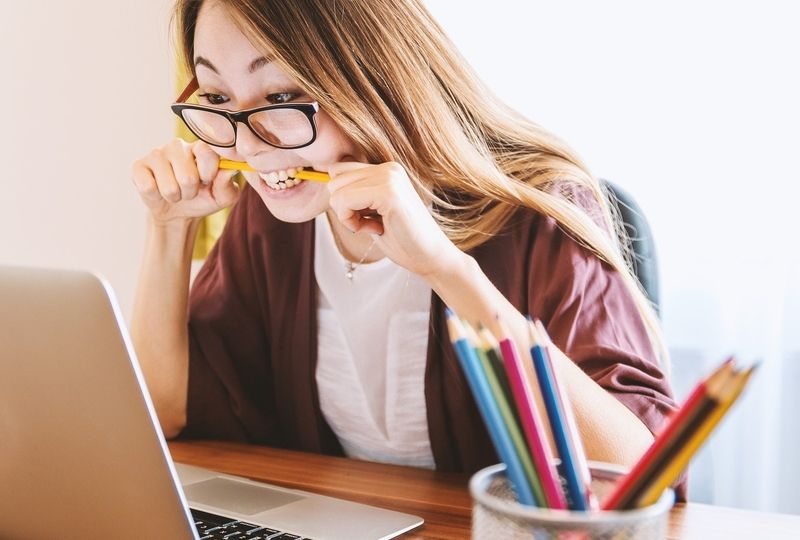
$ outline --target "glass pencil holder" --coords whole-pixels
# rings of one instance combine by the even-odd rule
[[[472,519],[472,539],[477,540],[501,539],[506,540],[527,539],[587,540],[591,539],[636,540],[665,540],[667,536],[669,511],[674,504],[674,491],[668,488],[654,505],[633,510],[584,512],[578,511],[556,510],[527,506],[517,502],[513,491],[506,477],[504,463],[482,469],[472,476],[469,486],[473,502]],[[590,462],[593,491],[600,501],[609,492],[617,478],[626,473],[624,468],[606,463]]]

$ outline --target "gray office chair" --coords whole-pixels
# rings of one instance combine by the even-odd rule
[[[629,193],[620,187],[605,179],[599,181],[606,187],[610,196],[611,202],[615,204],[626,231],[631,240],[633,271],[641,284],[648,298],[654,306],[656,313],[660,315],[660,295],[658,269],[655,245],[651,229],[640,207]]]

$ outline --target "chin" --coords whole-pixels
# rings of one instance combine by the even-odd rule
[[[287,208],[283,205],[279,204],[274,204],[272,201],[264,200],[265,205],[271,214],[278,220],[288,223],[303,223],[312,220],[318,215],[324,211],[322,210],[316,212],[312,211],[308,208]]]

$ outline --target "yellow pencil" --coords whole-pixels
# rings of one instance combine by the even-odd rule
[[[300,169],[295,173],[294,177],[303,180],[308,180],[325,183],[330,181],[330,177],[327,173],[310,170]],[[222,169],[255,172],[256,170],[245,162],[241,162],[223,159],[221,159],[218,167]]]
[[[643,507],[655,504],[665,489],[674,482],[687,466],[696,452],[703,444],[713,430],[739,396],[757,367],[753,366],[748,369],[735,374],[721,394],[719,404],[712,414],[711,414],[687,443],[677,454],[661,474],[653,482],[636,503],[635,507]]]

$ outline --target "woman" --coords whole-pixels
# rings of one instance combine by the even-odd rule
[[[249,111],[232,122],[206,109],[181,113],[203,142],[172,141],[135,162],[133,180],[149,210],[146,247],[132,323],[133,339],[165,434],[229,439],[468,473],[497,460],[447,338],[443,312],[445,303],[463,318],[491,326],[499,315],[519,342],[526,342],[525,313],[542,318],[559,350],[553,362],[570,395],[589,459],[631,465],[652,441],[652,433],[674,407],[659,361],[663,348],[655,317],[623,260],[607,204],[596,181],[566,146],[497,100],[476,78],[419,0],[312,0],[280,3],[263,0],[180,0],[176,8],[182,48],[199,85],[199,104],[229,111]],[[236,203],[223,235],[209,257],[189,293],[190,255],[199,218]],[[220,158],[248,162],[258,173],[243,173],[248,185],[239,191],[230,171],[218,169]],[[330,173],[330,184],[294,180],[300,166]]]

